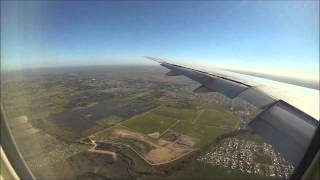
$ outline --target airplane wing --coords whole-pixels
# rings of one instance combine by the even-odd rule
[[[182,75],[200,83],[200,86],[193,91],[196,92],[218,92],[229,98],[240,98],[255,106],[260,109],[260,113],[251,121],[246,125],[254,131],[262,136],[268,143],[272,144],[276,151],[283,155],[284,158],[297,167],[305,155],[319,125],[318,118],[319,120],[319,90],[289,84],[237,73],[218,69],[207,69],[203,67],[187,66],[170,63],[162,59],[148,56],[144,57],[154,61],[170,70],[167,74],[169,76],[175,76]]]

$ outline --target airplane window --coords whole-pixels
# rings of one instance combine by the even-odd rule
[[[98,1],[90,3],[86,1],[44,2],[36,1],[24,2],[20,1],[6,2],[1,1],[1,102],[14,140],[27,165],[37,179],[204,179],[289,179],[298,165],[283,156],[272,143],[247,125],[260,115],[264,109],[244,100],[243,96],[227,97],[237,89],[247,88],[247,84],[233,85],[239,82],[222,78],[221,83],[205,87],[201,83],[207,83],[205,73],[192,79],[180,71],[170,71],[166,68],[143,58],[144,54],[153,53],[170,57],[192,56],[203,53],[210,54],[196,47],[206,48],[201,42],[210,44],[207,50],[214,49],[223,53],[235,51],[231,46],[216,47],[208,41],[215,41],[222,46],[222,41],[233,42],[236,47],[249,42],[241,39],[242,35],[238,34],[239,45],[230,37],[235,33],[230,26],[238,22],[229,20],[236,14],[224,14],[219,8],[234,8],[249,24],[258,22],[252,19],[254,12],[269,22],[265,14],[258,14],[260,8],[267,14],[274,8],[276,12],[281,11],[273,3],[266,3],[268,9],[255,2],[175,2],[123,2],[119,3]],[[284,9],[294,13],[304,11],[298,8],[300,2],[280,2],[289,4],[294,9]],[[232,90],[225,93],[221,88],[226,83],[232,83]],[[227,34],[221,37],[205,32],[206,26],[216,33]],[[224,18],[230,24],[224,25],[225,30],[217,25],[223,25],[220,18]],[[240,56],[250,54],[250,45]],[[248,25],[238,24],[244,33]],[[307,8],[316,2],[308,2],[302,5]],[[287,19],[286,14],[280,14],[279,18]],[[210,91],[206,88],[216,88],[216,91]],[[267,55],[259,49],[262,56]],[[215,29],[209,23],[216,24]],[[173,52],[171,48],[180,48]],[[190,41],[182,40],[188,37]],[[251,10],[246,12],[242,8]],[[205,35],[213,39],[208,40]]]

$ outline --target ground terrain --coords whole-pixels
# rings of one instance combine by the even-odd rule
[[[27,163],[37,178],[80,178],[89,179],[93,178],[110,179],[147,179],[164,178],[179,179],[207,177],[228,178],[241,177],[246,179],[251,177],[268,178],[272,177],[287,178],[293,168],[284,160],[279,161],[281,167],[275,166],[270,159],[280,159],[269,144],[263,145],[263,139],[241,130],[254,116],[257,111],[253,106],[237,98],[232,100],[217,93],[204,93],[196,94],[191,91],[200,85],[184,77],[165,77],[165,68],[150,66],[107,66],[91,67],[77,67],[38,69],[4,72],[1,77],[2,84],[1,95],[7,118],[17,143]],[[250,153],[247,149],[252,147],[259,147],[265,152],[263,156],[256,156],[257,152],[253,151],[250,155],[253,159],[244,159],[234,155],[241,152]],[[228,144],[236,144],[237,149],[232,149]],[[250,165],[241,165],[246,162]]]

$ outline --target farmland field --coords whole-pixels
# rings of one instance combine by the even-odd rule
[[[152,177],[173,177],[183,178],[184,169],[195,163],[198,168],[205,164],[196,160],[198,156],[214,143],[216,139],[237,129],[243,121],[231,107],[241,107],[249,112],[254,111],[244,102],[231,100],[217,93],[197,94],[191,91],[199,85],[184,77],[164,77],[164,69],[156,67],[118,67],[88,67],[44,69],[5,74],[1,94],[4,100],[4,106],[14,134],[26,160],[37,177],[41,178],[45,177],[60,178],[64,177],[73,178],[105,177],[110,179]],[[46,147],[38,146],[30,146],[32,141],[36,141],[42,137],[41,143]],[[14,122],[18,119],[27,119],[27,124],[17,126]],[[43,169],[59,169],[59,173],[52,173]],[[113,157],[99,152],[112,152],[117,155]],[[270,162],[264,160],[262,156],[258,156],[260,162]],[[62,158],[52,158],[54,156]]]
[[[111,141],[115,143],[120,143],[129,147],[147,163],[151,165],[172,163],[173,160],[181,158],[198,149],[210,144],[214,139],[220,135],[236,128],[240,119],[236,117],[229,112],[225,111],[218,111],[214,109],[209,109],[200,107],[196,108],[179,108],[169,107],[163,104],[142,114],[134,116],[109,129],[101,131],[101,133],[96,133],[94,138],[99,141]]]
[[[177,121],[177,120],[171,117],[169,117],[161,115],[156,114],[152,112],[148,112],[141,115],[139,115],[128,120],[122,123],[121,124],[129,128],[133,129],[142,133],[146,133],[147,134],[151,133],[158,132],[161,134],[163,132],[173,124]]]

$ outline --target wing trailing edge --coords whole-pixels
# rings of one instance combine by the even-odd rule
[[[183,75],[201,84],[201,85],[192,92],[199,93],[218,92],[230,98],[234,98],[238,97],[262,110],[248,125],[252,130],[259,134],[268,142],[291,163],[297,167],[304,156],[307,149],[308,148],[317,128],[320,124],[316,119],[304,112],[284,101],[269,94],[258,86],[254,86],[224,75],[220,74],[218,75],[179,65],[170,63],[159,58],[149,57],[149,56],[145,58],[158,62],[162,66],[170,70],[168,74]]]

